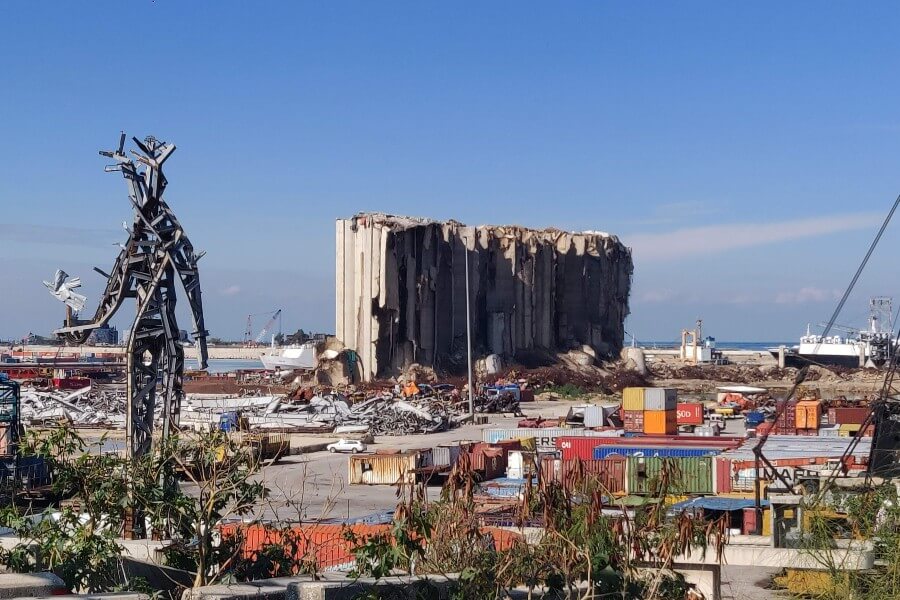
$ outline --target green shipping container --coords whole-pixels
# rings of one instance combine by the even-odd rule
[[[713,495],[713,465],[711,457],[685,457],[671,458],[649,457],[628,457],[627,478],[627,493],[632,494],[648,494],[657,490],[659,486],[660,474],[663,469],[663,463],[669,460],[670,468],[670,478],[665,493],[669,495]]]

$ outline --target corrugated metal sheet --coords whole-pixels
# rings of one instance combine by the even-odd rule
[[[704,421],[704,408],[702,404],[695,402],[680,402],[676,404],[676,416],[678,425],[703,425]]]
[[[765,447],[765,456],[770,460],[784,458],[797,458],[801,459],[818,458],[840,458],[851,442],[844,438],[835,438],[815,436],[799,436],[769,435]],[[740,448],[724,452],[722,456],[734,460],[754,460],[753,449],[759,440],[750,439]],[[870,451],[871,439],[862,438],[854,450],[854,456],[861,458],[868,457]]]
[[[626,482],[627,460],[620,456],[616,456],[601,460],[567,460],[548,458],[544,458],[541,463],[541,477],[546,480],[559,482],[570,481],[578,472],[598,479],[599,483],[611,493],[623,493],[626,488]]]
[[[669,514],[677,514],[684,511],[692,512],[698,510],[729,511],[741,511],[747,508],[755,508],[755,500],[736,498],[725,498],[712,496],[694,498],[673,504],[668,510]],[[763,508],[769,506],[769,500],[761,500],[760,504]]]
[[[644,409],[648,411],[672,411],[676,410],[677,402],[677,391],[673,388],[644,388]]]
[[[645,388],[638,387],[623,388],[623,400],[622,407],[624,411],[643,411],[645,407]]]
[[[678,448],[658,446],[630,447],[610,446],[600,446],[593,449],[593,459],[601,459],[616,455],[623,456],[652,457],[676,458],[683,457],[691,457],[710,456],[718,454],[722,450],[719,448]]]
[[[426,459],[424,453],[415,451],[396,454],[365,454],[353,455],[349,457],[349,475],[348,480],[350,484],[385,485],[394,485],[401,481],[415,483],[415,474],[411,472],[419,468],[430,466],[430,458]]]
[[[645,458],[633,457],[628,459],[628,467],[627,490],[629,494],[647,494],[653,492],[654,481],[658,481],[664,463],[668,462],[674,469],[668,492],[672,494],[713,494],[713,473],[711,457],[665,458]]]
[[[324,570],[346,565],[353,564],[355,545],[346,539],[346,532],[351,532],[362,543],[375,536],[389,534],[391,529],[390,525],[340,524],[319,524],[294,526],[286,536],[284,530],[260,525],[227,524],[220,527],[222,538],[229,538],[237,535],[241,536],[244,556],[249,559],[254,559],[259,551],[270,545],[281,545],[294,553],[295,559],[314,562],[317,568]],[[499,551],[507,550],[523,536],[510,531],[494,527],[482,527],[482,534],[491,536],[495,548]]]

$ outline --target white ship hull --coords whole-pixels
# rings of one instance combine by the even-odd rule
[[[299,346],[292,346],[284,348],[279,352],[264,353],[260,357],[261,362],[266,370],[311,370],[316,368],[317,364],[317,359],[316,348],[314,344],[306,344]]]

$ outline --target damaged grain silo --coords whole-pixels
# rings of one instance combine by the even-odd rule
[[[613,355],[622,349],[633,265],[630,251],[614,236],[597,232],[570,233],[553,229],[533,230],[512,226],[466,226],[456,222],[442,222],[380,214],[360,214],[350,219],[336,221],[336,336],[346,347],[357,352],[363,380],[395,374],[413,362],[447,371],[465,372],[466,356],[465,258],[467,248],[469,256],[473,353],[477,356],[493,353],[513,357],[545,351],[549,354],[587,344],[600,355]]]

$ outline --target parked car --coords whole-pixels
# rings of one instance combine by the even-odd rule
[[[368,447],[362,441],[354,440],[341,439],[325,447],[328,451],[333,453],[338,452],[349,452],[354,454],[365,451]]]

